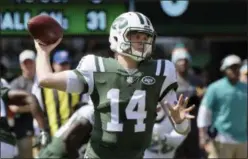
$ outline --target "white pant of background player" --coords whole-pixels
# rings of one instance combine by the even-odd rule
[[[18,154],[16,146],[11,145],[3,142],[0,142],[0,147],[1,151],[0,154],[0,158],[14,158]]]
[[[158,122],[154,124],[153,131],[153,136],[160,136],[160,138],[167,138],[164,140],[160,140],[160,142],[153,142],[152,146],[147,149],[144,154],[144,158],[173,158],[175,154],[177,147],[179,147],[181,143],[182,143],[186,136],[179,134],[175,131],[168,117],[164,117],[163,121],[160,117],[161,120],[158,124]],[[161,114],[162,109],[159,110],[158,115],[159,117]],[[165,115],[165,114],[162,113],[162,115]]]

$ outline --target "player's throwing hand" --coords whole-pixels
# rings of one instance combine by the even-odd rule
[[[173,120],[176,124],[179,124],[184,121],[182,120],[188,119],[192,119],[196,117],[194,116],[189,114],[189,112],[193,110],[195,106],[196,105],[189,106],[191,107],[186,108],[188,104],[189,99],[187,96],[184,100],[184,96],[181,94],[178,101],[176,105],[172,105],[167,102],[165,102],[165,104],[167,107],[169,111],[169,115],[171,116]]]
[[[61,42],[62,38],[59,38],[61,39],[57,39],[59,40],[57,41],[53,44],[48,45],[44,45],[40,42],[38,40],[34,40],[35,46],[36,49],[38,54],[44,52],[42,53],[50,54],[53,49]]]

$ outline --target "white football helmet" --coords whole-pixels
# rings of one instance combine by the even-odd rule
[[[155,47],[155,44],[156,34],[153,27],[151,22],[150,21],[146,16],[141,13],[137,12],[126,12],[117,17],[112,24],[110,30],[109,40],[110,44],[110,48],[113,52],[121,54],[128,56],[137,61],[141,61],[149,57],[152,53]],[[135,50],[132,46],[133,41],[132,40],[128,38],[130,32],[140,32],[145,33],[149,35],[149,37],[146,41],[142,42],[143,46],[142,51]]]

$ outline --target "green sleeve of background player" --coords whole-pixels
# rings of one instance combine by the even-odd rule
[[[43,149],[40,152],[38,156],[38,158],[53,158],[64,159],[68,159],[68,155],[66,150],[66,146],[63,140],[59,138],[55,137],[54,136],[52,142]]]

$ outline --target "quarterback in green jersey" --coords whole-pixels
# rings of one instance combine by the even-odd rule
[[[175,90],[177,87],[176,73],[174,64],[167,60],[151,60],[151,56],[155,45],[156,34],[151,22],[146,16],[141,13],[135,12],[127,12],[118,16],[111,26],[109,38],[110,48],[115,54],[115,59],[99,57],[94,55],[88,55],[82,58],[76,69],[57,73],[52,72],[50,61],[50,52],[60,43],[62,39],[51,45],[41,45],[35,40],[35,45],[37,52],[37,58],[36,69],[39,86],[51,88],[69,92],[86,93],[90,95],[94,105],[94,123],[91,137],[86,149],[85,158],[121,158],[138,159],[143,158],[144,150],[149,147],[152,135],[152,131],[156,116],[156,107],[159,102],[165,111],[167,111],[176,130],[180,133],[187,133],[189,130],[189,119],[194,118],[190,113],[194,106],[185,108],[189,99],[182,96],[177,100]],[[167,100],[170,95],[170,101]]]

